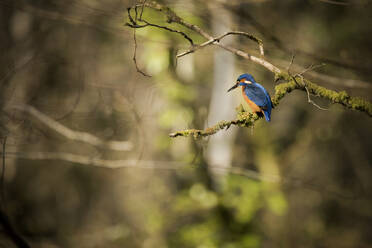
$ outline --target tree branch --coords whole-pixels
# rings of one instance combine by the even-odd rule
[[[264,54],[264,50],[262,41],[258,38],[252,35],[245,32],[237,31],[229,31],[231,32],[226,32],[226,33],[217,37],[207,41],[199,45],[196,45],[192,47],[188,50],[180,54],[176,55],[177,58],[179,58],[186,55],[194,52],[199,49],[200,49],[209,45],[216,44],[221,40],[227,36],[232,35],[239,35],[244,36],[256,42],[259,46],[259,50],[261,55],[263,56]]]
[[[89,133],[85,132],[76,131],[72,130],[47,116],[31,106],[23,105],[11,106],[11,108],[28,113],[46,126],[52,130],[68,139],[85,143],[95,146],[118,151],[130,151],[133,147],[132,143],[128,141],[105,141]]]
[[[144,76],[148,77],[152,77],[139,68],[137,61],[137,42],[136,33],[136,29],[133,29],[133,35],[134,47],[133,58],[132,58],[135,65],[135,67],[137,71],[138,72]],[[127,23],[126,25],[131,27],[138,28],[146,27],[148,25],[141,25],[137,24],[138,15],[137,8],[135,8],[135,18],[133,19],[130,13],[130,9],[126,10],[128,11],[128,16],[132,24]],[[142,5],[140,17],[141,19],[142,15],[144,6],[144,2]]]
[[[345,91],[337,92],[317,85],[299,76],[291,76],[286,73],[276,74],[276,80],[283,80],[287,82],[279,84],[275,87],[275,93],[272,99],[273,105],[277,106],[282,98],[289,93],[295,90],[302,90],[310,94],[330,100],[333,103],[338,103],[350,109],[361,111],[372,117],[372,103],[358,97],[350,97]],[[248,127],[253,126],[255,122],[261,118],[257,114],[246,112],[240,107],[237,111],[237,119],[230,121],[221,121],[214,125],[203,130],[191,129],[175,132],[168,135],[171,137],[176,137],[181,136],[186,137],[191,136],[195,138],[200,138],[212,135],[223,129],[228,128],[232,125],[237,125],[243,127]],[[300,79],[302,83],[299,83]]]
[[[6,152],[6,158],[11,157],[19,159],[36,160],[58,160],[67,162],[77,164],[115,170],[128,168],[137,169],[164,170],[178,170],[189,167],[188,163],[176,161],[164,161],[142,160],[106,160],[68,153],[46,152]],[[269,173],[261,173],[257,171],[239,167],[231,166],[233,167],[225,167],[209,165],[209,168],[212,168],[214,173],[226,175],[227,174],[236,175],[246,177],[258,181],[263,181],[271,183],[296,184],[296,185],[301,184],[308,189],[323,193],[329,193],[343,198],[347,197],[349,198],[354,196],[346,196],[342,193],[329,190],[323,187],[319,187],[302,181],[295,177],[281,177],[280,175]],[[17,246],[20,247],[29,247],[27,246]],[[2,217],[0,211],[0,219]],[[2,155],[1,151],[0,155]]]
[[[189,29],[204,37],[209,41],[214,40],[215,38],[196,25],[187,22],[176,14],[176,13],[169,8],[162,5],[154,1],[143,4],[144,6],[163,13],[166,17],[168,23],[176,23]],[[250,60],[255,63],[259,64],[263,66],[269,70],[276,73],[281,73],[280,69],[273,65],[267,61],[261,58],[259,58],[250,54],[221,43],[217,41],[214,41],[214,44],[237,55]],[[239,33],[241,35],[246,32],[241,32],[235,31],[235,34]],[[141,7],[142,5],[137,5],[131,8]],[[259,40],[257,37],[253,39]],[[250,36],[254,37],[254,36],[247,34]],[[243,35],[246,36],[248,35]],[[260,50],[261,52],[261,47]]]
[[[58,160],[83,165],[109,169],[117,169],[130,168],[147,169],[176,170],[189,167],[187,163],[175,161],[164,161],[142,160],[106,160],[97,158],[93,158],[82,155],[78,155],[70,153],[58,152],[6,152],[6,157],[14,157],[19,159],[36,160]],[[273,174],[267,174],[263,175],[256,171],[237,167],[232,167],[228,168],[219,166],[210,165],[217,173],[226,174],[226,173],[243,176],[256,180],[274,182],[280,182],[280,177]],[[1,155],[4,154],[0,152]]]
[[[194,46],[185,52],[176,56],[181,57],[186,55],[206,46],[213,44],[264,67],[268,70],[274,73],[276,81],[281,80],[286,82],[275,86],[275,93],[272,99],[273,105],[278,105],[280,100],[287,94],[295,90],[301,90],[305,92],[309,95],[312,94],[329,100],[333,103],[341,104],[347,108],[363,112],[372,117],[372,103],[358,97],[351,97],[344,91],[337,92],[318,85],[304,78],[302,74],[314,68],[309,68],[294,76],[290,75],[289,70],[287,72],[283,71],[265,59],[257,57],[228,45],[220,43],[219,40],[229,35],[243,35],[251,39],[256,41],[259,45],[261,55],[263,55],[263,50],[262,41],[244,32],[232,31],[215,38],[196,25],[187,22],[170,9],[156,2],[152,1],[153,2],[141,4],[134,7],[143,6],[150,8],[163,13],[166,17],[168,23],[176,23],[187,28],[192,31],[204,37],[207,41],[197,46]],[[215,125],[203,130],[192,129],[171,133],[169,137],[188,136],[192,136],[198,138],[211,135],[223,129],[228,128],[232,125],[236,125],[248,127],[253,125],[260,118],[255,114],[246,112],[239,109],[237,119],[230,121],[221,121]],[[310,103],[313,101],[310,98]]]
[[[194,46],[194,42],[193,41],[187,34],[183,32],[178,30],[172,29],[168,27],[157,24],[151,23],[141,18],[142,14],[141,14],[140,18],[136,19],[136,16],[134,20],[133,18],[130,11],[132,8],[129,8],[127,9],[128,13],[128,16],[130,20],[130,23],[127,22],[125,25],[132,28],[137,29],[135,28],[140,28],[149,27],[147,26],[155,27],[161,29],[163,29],[167,31],[177,33],[181,35],[190,42],[191,45]],[[137,20],[138,21],[145,23],[146,24],[138,24]],[[138,7],[134,7],[136,11],[136,9]],[[140,5],[143,6],[143,4]]]

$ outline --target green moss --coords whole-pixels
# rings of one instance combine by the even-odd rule
[[[276,79],[285,80],[285,83],[281,83],[275,86],[275,93],[272,99],[273,105],[277,106],[282,98],[287,94],[296,89],[300,89],[306,91],[305,86],[311,94],[328,99],[333,103],[341,104],[348,108],[365,112],[370,116],[372,116],[372,103],[360,98],[350,96],[344,91],[339,92],[324,88],[300,77],[293,78],[286,73],[277,73],[275,75]],[[257,114],[244,111],[243,105],[239,105],[236,109],[237,113],[237,117],[235,120],[229,121],[222,120],[215,125],[204,130],[198,130],[194,129],[186,130],[170,134],[171,137],[183,136],[186,137],[191,135],[195,138],[199,138],[215,134],[217,132],[223,129],[228,128],[232,125],[236,125],[244,127],[248,127],[253,126],[255,122],[260,118]]]
[[[352,97],[345,91],[341,91],[339,92],[324,88],[324,87],[315,84],[307,80],[304,80],[309,91],[311,93],[317,96],[328,99],[333,103],[341,104],[342,105],[350,109],[357,110],[364,112],[370,116],[372,116],[372,103],[358,97]]]
[[[363,99],[356,97],[357,98],[352,98],[348,101],[350,105],[350,108],[368,113],[368,115],[372,116],[372,104],[369,102]]]
[[[174,137],[181,136],[185,137],[192,136],[196,139],[212,135],[219,131],[223,129],[227,129],[232,125],[237,125],[245,127],[248,127],[254,125],[254,122],[261,118],[257,115],[258,114],[247,112],[241,108],[239,108],[238,111],[237,115],[237,119],[231,121],[227,121],[223,120],[219,122],[215,125],[207,128],[205,130],[191,129],[184,130],[169,134],[170,137]]]
[[[274,106],[278,105],[280,100],[288,93],[296,89],[306,91],[305,86],[310,93],[319,97],[327,99],[334,103],[340,104],[348,108],[365,112],[370,116],[372,116],[372,103],[360,98],[356,97],[352,97],[345,91],[341,91],[339,92],[325,88],[314,83],[299,76],[294,77],[285,72],[275,73],[275,81],[277,82],[281,80],[286,82],[278,84],[275,88],[275,94],[272,100]]]
[[[275,73],[274,78],[276,83],[277,82],[281,80],[288,81],[286,82],[291,81],[291,78],[289,74],[284,72],[279,72],[281,73]]]
[[[272,101],[274,106],[276,106],[278,105],[280,100],[288,93],[289,93],[294,90],[298,87],[298,85],[292,78],[289,82],[285,83],[277,84],[279,85],[275,86],[275,93],[273,98],[272,96]]]
[[[299,89],[303,91],[307,91],[312,94],[329,100],[333,103],[340,104],[350,109],[361,111],[366,113],[370,116],[372,116],[372,103],[369,102],[360,98],[350,96],[344,91],[337,92],[323,87],[303,78],[303,75],[291,75],[287,72],[282,71],[275,73],[275,82],[284,81],[284,83],[281,83],[275,86],[275,93],[272,99],[273,105],[277,106],[283,97],[294,90]],[[170,134],[170,137],[184,136],[185,137],[192,135],[194,138],[198,138],[211,135],[223,129],[228,128],[232,125],[237,125],[246,127],[253,126],[255,121],[261,118],[253,113],[245,112],[242,106],[237,107],[237,119],[230,121],[221,121],[215,125],[204,130],[190,129],[173,133]],[[154,1],[146,3],[145,6],[164,13],[169,23],[177,23],[186,28],[195,31],[205,37],[210,36],[197,26],[186,22],[168,7],[166,7]],[[260,45],[262,45],[262,41],[256,37],[247,35],[249,38],[255,40]],[[171,93],[178,96],[179,89],[177,89]]]
[[[341,101],[345,101],[349,99],[351,97],[345,92],[347,91],[341,91],[340,93],[339,91],[339,96]]]

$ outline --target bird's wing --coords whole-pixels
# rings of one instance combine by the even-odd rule
[[[271,102],[270,97],[266,90],[261,86],[261,87],[252,84],[247,86],[244,91],[248,98],[260,107],[267,108]]]

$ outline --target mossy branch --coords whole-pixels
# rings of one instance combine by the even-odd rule
[[[274,95],[272,99],[274,106],[278,105],[280,100],[287,94],[295,90],[300,90],[304,91],[309,95],[310,94],[327,99],[332,103],[340,104],[350,109],[364,112],[372,118],[372,103],[361,98],[357,97],[352,97],[344,91],[337,92],[318,85],[304,78],[302,74],[293,75],[280,69],[262,57],[257,57],[233,47],[220,43],[221,37],[214,37],[196,25],[187,22],[179,16],[171,9],[153,1],[134,6],[133,8],[142,7],[150,8],[163,13],[166,17],[168,23],[176,23],[187,28],[192,31],[204,37],[207,41],[200,45],[192,45],[190,49],[178,56],[180,57],[195,51],[199,48],[209,45],[216,45],[236,55],[249,60],[254,63],[258,64],[275,74],[275,81],[285,81],[276,86]],[[198,138],[212,135],[223,129],[227,129],[232,125],[236,125],[246,127],[253,126],[255,122],[260,118],[257,114],[245,112],[240,106],[235,120],[227,121],[223,120],[214,125],[203,130],[191,129],[171,133],[169,137],[188,136],[192,136]],[[261,55],[263,55],[263,48],[261,40],[244,32],[235,31],[223,35],[222,38],[229,34],[244,35],[258,42]],[[132,24],[131,28],[140,28]]]
[[[221,121],[216,124],[216,125],[206,128],[205,130],[189,129],[168,134],[171,137],[183,136],[184,137],[193,136],[195,139],[212,135],[223,129],[227,129],[232,125],[237,125],[242,127],[246,127],[253,126],[255,121],[259,119],[260,118],[257,114],[244,111],[241,105],[237,108],[237,119],[230,121]]]
[[[275,106],[279,105],[280,100],[293,91],[298,90],[306,91],[306,87],[311,94],[330,100],[333,103],[340,104],[348,108],[361,111],[372,117],[372,103],[358,97],[351,97],[344,91],[339,92],[327,89],[309,81],[298,76],[291,76],[286,73],[280,73],[275,75],[276,77],[276,81],[281,80],[287,81],[275,86],[275,93],[272,99],[273,105]],[[243,127],[248,127],[253,126],[255,122],[261,118],[257,114],[244,111],[243,107],[241,105],[237,109],[237,119],[230,121],[220,121],[215,125],[202,130],[192,129],[188,129],[181,131],[179,131],[169,134],[170,137],[176,137],[181,136],[186,137],[191,136],[195,138],[200,138],[212,135],[223,129],[227,129],[232,125],[237,125]]]
[[[216,133],[221,130],[226,129],[226,130],[232,125],[237,125],[243,127],[248,127],[253,126],[255,122],[261,118],[255,113],[246,112],[241,104],[236,110],[237,112],[237,119],[229,121],[223,121],[225,120],[219,122],[215,125],[207,128],[203,130],[191,129],[176,132],[169,134],[170,137],[174,137],[181,136],[186,137],[191,136],[195,138],[200,138],[212,135]],[[281,83],[275,87],[275,93],[273,97],[272,96],[272,101],[275,106],[279,104],[279,101],[288,93],[294,90],[297,86],[295,82],[289,82],[285,83]]]
[[[277,99],[281,99],[285,94],[297,89],[304,91],[308,90],[310,94],[329,100],[332,103],[340,104],[347,108],[360,111],[365,113],[372,118],[372,103],[359,97],[353,97],[348,95],[346,91],[339,91],[339,92],[325,88],[314,83],[309,80],[305,79],[301,76],[292,76],[287,73],[282,73],[275,74],[276,81],[283,80],[287,82],[286,84],[280,84],[275,87],[275,96],[272,100],[274,105],[279,105]]]

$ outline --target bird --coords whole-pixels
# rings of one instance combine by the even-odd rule
[[[240,86],[242,87],[242,93],[245,100],[253,111],[263,118],[263,115],[268,123],[271,119],[271,111],[274,107],[272,103],[270,95],[267,91],[261,84],[257,83],[251,74],[246,73],[238,76],[236,83],[226,92],[229,92],[234,89]]]

